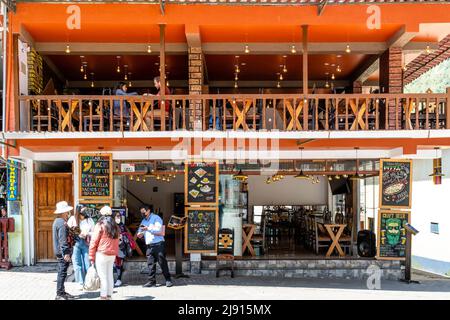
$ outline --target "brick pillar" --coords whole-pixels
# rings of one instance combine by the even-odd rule
[[[390,48],[380,56],[380,81],[379,79],[380,89],[381,93],[403,93],[403,81],[402,58],[402,48]],[[388,122],[386,125],[387,129],[395,129],[395,99],[390,99],[387,106],[388,118]],[[401,119],[401,114],[398,114],[398,119]],[[401,109],[397,111],[401,113]]]
[[[195,95],[202,94],[203,78],[203,66],[202,51],[201,47],[189,47],[189,94]],[[189,128],[196,130],[202,130],[202,104],[201,100],[191,100],[189,107]]]
[[[353,88],[352,92],[355,94],[361,94],[362,92],[362,82],[360,81],[354,81],[353,84]]]

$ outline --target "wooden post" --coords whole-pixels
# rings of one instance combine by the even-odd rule
[[[446,103],[446,111],[445,109],[446,117],[446,129],[450,129],[450,88],[449,86],[446,90],[447,94]]]
[[[303,37],[303,54],[302,52],[303,58],[303,92],[305,95],[308,94],[308,25],[302,25]]]
[[[160,24],[160,80],[160,101],[161,111],[160,109],[161,115],[161,131],[165,131],[165,118],[166,114],[165,112],[166,108],[165,103],[166,80],[165,73],[165,24]]]

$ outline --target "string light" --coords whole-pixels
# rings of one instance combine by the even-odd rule
[[[151,45],[148,45],[147,48],[147,53],[152,53]]]
[[[247,45],[245,45],[245,50],[243,51],[247,54],[250,53],[249,46]]]
[[[291,53],[294,54],[297,52],[296,49],[295,45],[292,45],[291,48]]]
[[[66,54],[70,54],[71,53],[70,46],[68,45],[66,45],[66,49],[65,52]]]

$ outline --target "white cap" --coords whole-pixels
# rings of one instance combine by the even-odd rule
[[[65,201],[61,201],[56,204],[56,211],[54,211],[54,214],[60,214],[68,212],[72,210],[74,208],[70,206],[69,206],[67,202]]]
[[[100,209],[100,214],[103,216],[108,216],[112,215],[112,210],[109,206],[105,206]]]

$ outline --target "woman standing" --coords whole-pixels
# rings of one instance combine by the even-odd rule
[[[112,211],[109,206],[104,206],[100,211],[101,216],[94,229],[94,234],[93,234],[89,249],[89,256],[92,264],[95,263],[96,269],[100,279],[101,285],[101,289],[100,298],[103,300],[110,300],[112,296],[114,282],[113,277],[113,266],[116,255],[117,257],[119,246],[119,238],[120,230],[113,218],[111,217]]]
[[[95,225],[94,221],[88,216],[86,207],[80,204],[77,207],[74,215],[70,217],[67,223],[73,234],[77,234],[74,239],[75,243],[73,248],[72,261],[75,275],[75,279],[80,285],[80,290],[84,289],[83,288],[86,272],[89,267],[89,244]]]

